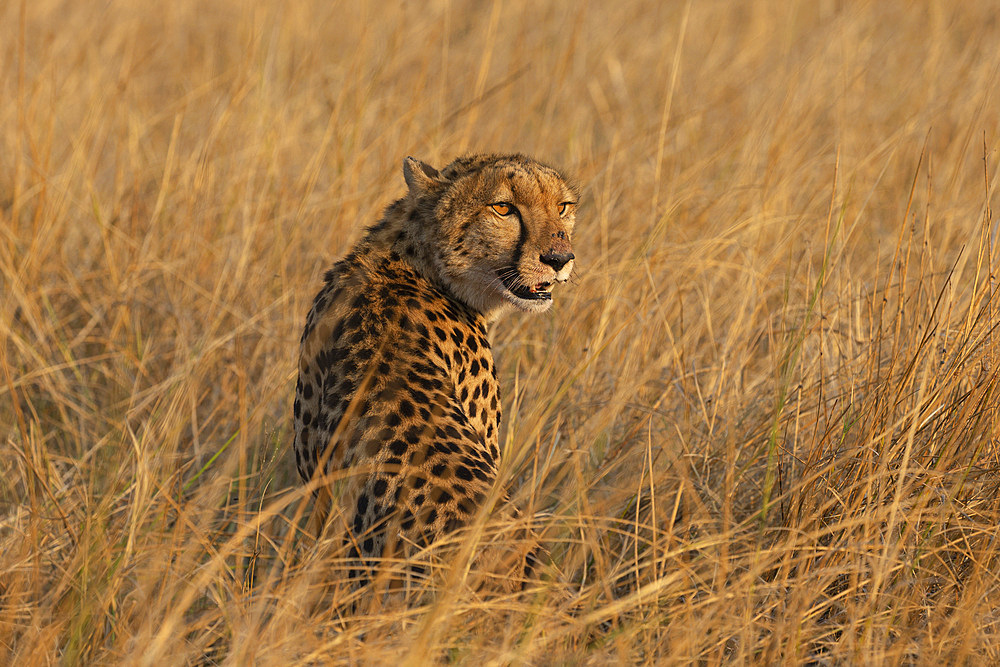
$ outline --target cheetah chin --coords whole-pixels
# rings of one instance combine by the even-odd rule
[[[546,281],[537,283],[533,285],[526,284],[515,268],[509,268],[496,271],[497,276],[509,293],[519,300],[526,301],[551,301],[552,297],[551,288],[554,283]]]

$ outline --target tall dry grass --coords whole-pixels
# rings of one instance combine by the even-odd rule
[[[1000,659],[1000,481],[996,208],[1000,23],[991,2],[531,3],[177,2],[14,0],[0,5],[0,291],[0,664],[394,662],[451,661],[464,664],[720,663],[986,664]],[[408,153],[438,164],[469,150],[522,150],[567,168],[586,190],[577,235],[578,277],[544,317],[513,316],[494,327],[504,393],[507,487],[514,503],[534,517],[561,572],[519,597],[481,600],[457,583],[420,606],[349,614],[330,597],[335,569],[304,531],[308,510],[288,453],[297,338],[320,274],[403,189],[399,162]]]

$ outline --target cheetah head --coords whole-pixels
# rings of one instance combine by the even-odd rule
[[[404,160],[404,176],[409,188],[408,197],[418,214],[413,221],[421,227],[418,236],[439,279],[463,302],[490,317],[512,308],[530,312],[543,312],[551,307],[553,284],[565,282],[572,272],[575,257],[571,243],[578,197],[576,190],[555,170],[523,155],[473,155],[457,159],[440,171],[414,158]]]

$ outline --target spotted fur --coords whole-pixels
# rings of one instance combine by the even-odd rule
[[[346,257],[330,268],[309,313],[302,336],[294,409],[296,466],[303,480],[313,480],[319,468],[346,481],[322,486],[317,496],[318,516],[325,523],[326,505],[333,501],[357,556],[364,560],[400,555],[469,523],[494,486],[501,457],[498,441],[501,416],[500,390],[486,327],[500,315],[514,309],[541,313],[551,305],[551,285],[568,279],[574,259],[570,242],[578,194],[557,171],[523,155],[473,155],[457,159],[440,171],[410,157],[403,164],[408,194],[391,205]]]

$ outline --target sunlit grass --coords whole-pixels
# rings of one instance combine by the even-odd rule
[[[0,663],[288,664],[452,661],[464,664],[705,663],[986,664],[1000,660],[1000,493],[996,200],[1000,29],[991,4],[829,3],[810,2],[565,4],[444,2],[434,6],[353,3],[66,3],[40,0],[0,4],[0,619]],[[322,273],[404,188],[399,165],[411,153],[438,166],[470,150],[522,150],[575,174],[585,194],[576,235],[577,272],[545,316],[513,316],[492,331],[504,394],[505,489],[545,540],[554,564],[522,595],[485,598],[473,592],[468,543],[427,555],[430,575],[410,607],[364,597],[342,585],[343,553],[309,534],[310,496],[297,479],[289,450],[298,336]],[[486,521],[469,539],[486,540],[512,527]]]

